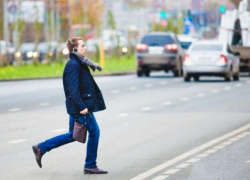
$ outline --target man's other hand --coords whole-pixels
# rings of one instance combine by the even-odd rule
[[[85,110],[80,111],[80,114],[85,115],[87,115],[89,113],[87,108],[83,109]]]

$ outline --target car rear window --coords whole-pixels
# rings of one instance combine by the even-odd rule
[[[194,45],[192,49],[192,51],[222,51],[223,49],[223,45],[213,44],[205,45],[207,44],[198,44],[200,45],[196,44],[198,45]]]
[[[171,36],[165,35],[147,35],[143,37],[141,41],[142,44],[147,44],[149,46],[163,46],[167,44],[173,44],[174,42],[174,41]]]

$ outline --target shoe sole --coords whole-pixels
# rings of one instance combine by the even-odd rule
[[[37,151],[36,150],[35,146],[32,146],[32,149],[35,155],[35,158],[37,163],[40,168],[42,168],[42,165],[39,164],[36,158]]]
[[[96,173],[97,172],[85,171],[84,169],[84,174],[108,174],[106,172],[102,172]]]

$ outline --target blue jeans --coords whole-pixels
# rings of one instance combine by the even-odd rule
[[[99,139],[100,133],[99,127],[93,113],[89,113],[88,115],[79,115],[78,120],[81,123],[86,123],[88,132],[87,153],[85,161],[85,168],[93,168],[97,167],[96,163],[98,146]],[[49,151],[53,149],[61,146],[75,141],[72,136],[73,136],[73,132],[75,116],[70,114],[69,119],[69,132],[65,134],[60,135],[47,140],[44,142],[38,144],[38,148],[39,147],[42,154],[44,154]]]

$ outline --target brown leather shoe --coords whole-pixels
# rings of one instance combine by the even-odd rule
[[[107,171],[102,170],[97,167],[95,168],[84,168],[84,174],[106,174],[109,172]]]
[[[43,155],[40,150],[38,146],[39,145],[34,145],[36,146],[32,146],[33,151],[35,155],[36,161],[39,167],[42,168],[42,165],[41,160]]]

